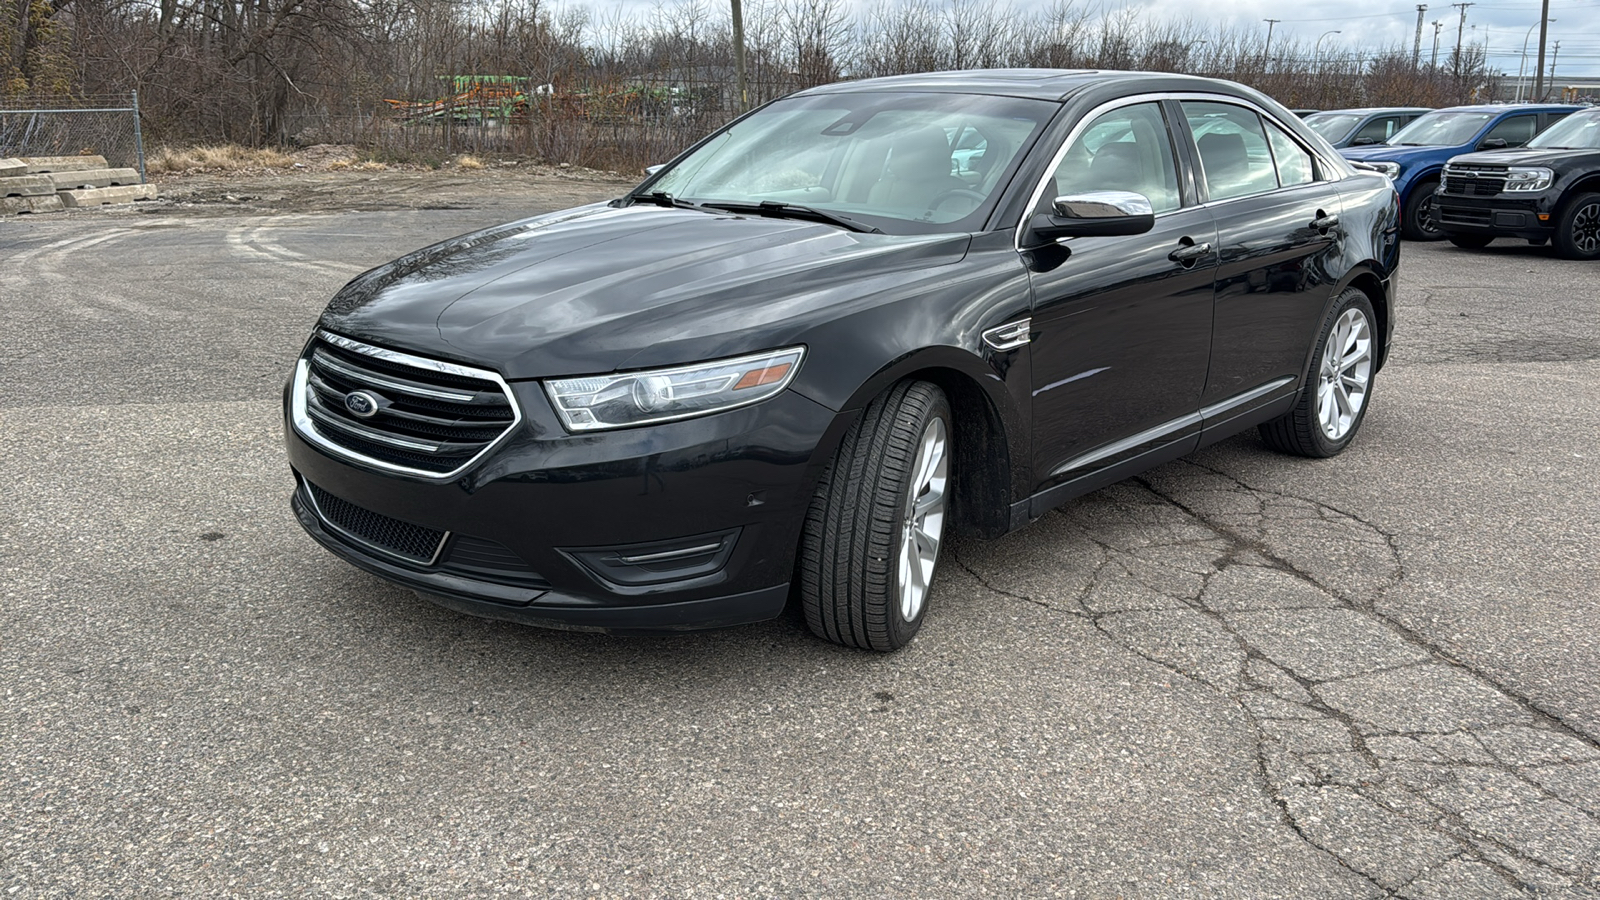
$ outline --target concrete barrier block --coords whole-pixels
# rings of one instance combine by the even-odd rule
[[[150,184],[60,191],[56,194],[68,208],[75,208],[124,203],[157,198],[157,186]]]
[[[0,215],[51,212],[63,210],[64,205],[60,197],[55,193],[45,196],[8,197],[0,198]]]
[[[19,175],[27,174],[27,164],[16,158],[0,158],[0,177],[8,177]]]
[[[57,188],[47,175],[23,175],[0,178],[0,198],[7,197],[19,197],[42,196],[55,193]]]
[[[79,156],[33,157],[24,157],[20,159],[27,167],[28,173],[40,174],[45,173],[99,169],[107,169],[107,162],[103,156],[95,155]]]
[[[58,190],[97,188],[140,184],[140,179],[137,170],[130,168],[119,168],[48,173],[38,176],[50,179]]]

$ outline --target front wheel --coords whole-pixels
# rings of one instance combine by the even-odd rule
[[[1556,251],[1562,258],[1578,260],[1591,260],[1600,259],[1600,193],[1588,193],[1576,197],[1568,203],[1560,216],[1554,237]]]
[[[801,600],[808,625],[817,636],[843,645],[882,651],[898,650],[916,636],[924,617],[941,545],[951,489],[952,415],[943,391],[929,382],[902,381],[872,401],[849,429],[820,482],[807,513],[798,562]]]
[[[1326,459],[1343,451],[1351,442],[1364,419],[1369,404],[1378,347],[1375,315],[1369,297],[1357,288],[1348,288],[1340,295],[1325,320],[1314,353],[1315,366],[1295,406],[1281,417],[1258,426],[1265,443],[1281,452]]]
[[[1413,189],[1404,209],[1402,225],[1403,236],[1409,239],[1423,241],[1435,241],[1445,237],[1438,223],[1435,196],[1439,186],[1437,181],[1418,184]]]
[[[1448,235],[1448,240],[1455,246],[1466,249],[1481,249],[1486,247],[1494,240],[1493,236],[1452,233]]]

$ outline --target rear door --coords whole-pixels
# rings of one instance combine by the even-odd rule
[[[1343,207],[1338,192],[1309,149],[1265,112],[1240,101],[1171,100],[1191,142],[1184,148],[1198,160],[1199,186],[1216,221],[1219,255],[1210,364],[1199,404],[1208,429],[1265,407],[1295,393],[1324,310],[1333,289],[1344,241],[1338,218]]]

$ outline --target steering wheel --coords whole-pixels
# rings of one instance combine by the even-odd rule
[[[933,197],[928,206],[927,211],[931,213],[950,199],[957,197],[964,197],[973,201],[974,209],[987,200],[986,195],[972,189],[960,188],[953,188],[941,192]]]

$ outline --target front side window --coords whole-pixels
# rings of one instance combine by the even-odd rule
[[[1525,115],[1507,118],[1496,124],[1484,138],[1485,142],[1492,140],[1504,140],[1507,147],[1519,147],[1526,143],[1533,137],[1537,127],[1537,115]]]
[[[1253,111],[1229,104],[1201,101],[1183,101],[1182,106],[1199,152],[1203,177],[1211,200],[1222,200],[1270,191],[1279,186],[1276,167],[1260,117]]]
[[[725,129],[644,187],[646,193],[660,192],[695,203],[759,204],[764,201],[800,205],[828,212],[893,233],[920,233],[976,229],[993,206],[1005,176],[1059,106],[1045,101],[977,95],[860,92],[817,95],[780,100]]]
[[[1174,152],[1165,120],[1158,103],[1148,102],[1120,107],[1099,115],[1083,129],[1068,148],[1053,174],[1053,184],[1041,201],[1047,205],[1058,196],[1105,190],[1128,191],[1146,196],[1157,214],[1177,209],[1181,204]]]
[[[1395,133],[1399,126],[1399,118],[1392,116],[1384,116],[1373,119],[1366,124],[1354,135],[1353,142],[1367,144],[1381,143],[1388,140]]]

